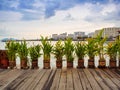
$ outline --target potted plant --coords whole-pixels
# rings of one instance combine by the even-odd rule
[[[36,68],[37,70],[38,66],[38,58],[41,56],[40,51],[41,50],[40,45],[36,45],[29,47],[28,51],[29,49],[29,53],[32,63],[32,69]]]
[[[110,42],[112,43],[108,43],[107,50],[107,54],[109,55],[110,59],[109,67],[112,68],[116,68],[116,63],[117,51],[117,47],[116,49],[117,45],[115,42]]]
[[[64,53],[66,57],[67,61],[67,68],[73,68],[73,61],[74,59],[73,54],[74,50],[74,46],[72,42],[72,39],[68,38],[64,41]]]
[[[20,58],[21,65],[21,69],[27,69],[28,68],[27,64],[28,58],[27,59],[28,54],[28,50],[26,41],[24,40],[25,41],[20,41],[22,42],[18,44],[18,50],[17,51],[18,55]]]
[[[64,47],[61,40],[57,41],[54,48],[53,49],[53,53],[56,59],[57,59],[56,62],[56,67],[58,68],[62,68],[62,58],[64,54],[63,50],[64,52]]]
[[[120,35],[117,40],[116,38],[116,46],[118,55],[117,53],[118,56],[119,62],[119,69],[120,67]]]
[[[94,38],[89,38],[87,39],[86,52],[89,57],[88,62],[88,67],[90,68],[94,68],[95,67],[94,62],[94,57],[96,54],[97,50],[97,46],[96,42]]]
[[[50,40],[49,42],[47,37],[43,38],[45,37],[41,36],[41,40],[42,46],[41,45],[43,52],[43,56],[44,60],[43,61],[44,65],[43,68],[46,69],[50,69],[51,68],[50,65],[50,56],[52,49],[51,41]]]
[[[95,37],[96,39],[95,38],[97,45],[97,53],[99,56],[99,66],[97,67],[101,68],[105,68],[106,66],[106,61],[104,57],[105,52],[105,48],[104,44],[107,38],[106,37],[102,38],[103,30],[101,30],[99,34]]]
[[[84,59],[86,48],[86,44],[81,42],[77,42],[75,45],[75,52],[78,58],[78,64],[77,68],[84,68]]]
[[[16,55],[18,47],[18,43],[14,41],[10,41],[6,43],[7,54],[9,61],[9,66],[12,70],[15,66],[16,68]]]

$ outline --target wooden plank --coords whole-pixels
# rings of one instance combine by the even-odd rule
[[[66,85],[67,79],[66,81],[67,76],[67,72],[66,68],[63,68],[62,71],[61,75],[60,82],[58,90],[66,90]]]
[[[61,69],[57,69],[53,82],[51,87],[50,90],[58,90],[60,80],[61,76]]]
[[[49,70],[47,70],[45,74],[42,78],[38,83],[35,88],[35,90],[43,90],[41,89],[45,86],[44,85],[47,81],[52,71],[50,68]]]
[[[35,72],[35,70],[31,70],[30,74],[28,75],[27,76],[24,80],[24,81],[19,84],[15,89],[18,90],[25,90],[25,85],[27,85],[29,80],[31,80],[31,79]]]
[[[73,80],[72,73],[72,69],[67,69],[67,85],[66,90],[73,90]]]
[[[104,70],[100,70],[113,82],[116,86],[117,84],[117,86],[120,90],[120,86],[118,85],[120,85],[120,81],[116,78],[115,77],[113,74],[114,73],[112,73],[107,70],[102,71]]]
[[[31,70],[22,70],[23,72],[21,75],[14,80],[6,87],[5,86],[5,90],[10,90],[8,89],[12,90],[16,90],[14,89],[16,88],[26,79],[29,74],[31,74]]]
[[[102,78],[104,81],[105,79],[106,84],[112,89],[115,90],[119,90],[117,86],[107,77],[104,73],[102,73],[100,69],[96,69],[96,72],[98,72]]]
[[[83,69],[79,69],[79,76],[82,82],[81,81],[83,89],[84,90],[92,90],[92,88],[84,72],[83,73]]]
[[[110,71],[114,73],[116,76],[120,78],[120,71],[119,73],[118,69],[111,69]]]
[[[56,71],[55,67],[53,70],[52,68],[52,71],[48,79],[44,85],[42,89],[43,90],[50,90],[50,88],[52,85],[53,81]]]
[[[29,86],[28,88],[27,86],[27,90],[35,90],[35,88],[36,86],[45,74],[47,70],[43,69],[41,70],[40,71],[36,77],[34,79]]]
[[[18,88],[22,90],[27,90],[27,89],[31,84],[36,77],[40,72],[42,70],[36,69],[38,70],[34,70],[34,72],[28,80],[22,84],[23,85]]]
[[[82,82],[79,77],[79,75],[77,69],[72,69],[73,79],[74,86],[74,90],[82,90],[83,88],[82,87],[82,83],[80,82]]]
[[[6,69],[8,70],[4,70],[4,71],[0,73],[0,78],[1,78],[6,75],[8,74],[6,73],[8,73],[12,70],[10,69]]]
[[[3,88],[14,79],[15,79],[18,74],[19,76],[19,71],[17,70],[10,70],[7,74],[3,75],[2,76],[0,79],[0,89]],[[15,76],[15,74],[16,74],[16,75]]]
[[[101,87],[102,89],[106,90],[110,90],[110,88],[105,84],[103,79],[98,75],[97,74],[94,69],[89,69],[92,74],[97,81]]]
[[[84,69],[84,71],[91,85],[93,89],[94,90],[101,90],[101,88],[95,79],[89,71],[89,69]]]

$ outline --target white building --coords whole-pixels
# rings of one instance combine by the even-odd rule
[[[67,33],[65,33],[67,32],[63,33],[59,35],[59,39],[65,39],[67,37]]]
[[[111,38],[109,37],[114,37],[118,36],[119,33],[117,32],[120,31],[120,27],[110,27],[108,28],[103,28],[103,31],[102,37],[106,37]],[[94,36],[96,36],[102,29],[100,30],[96,30]]]
[[[68,34],[68,36],[66,37],[74,39],[74,34]]]
[[[77,37],[84,37],[85,36],[85,32],[74,32],[74,38],[77,39]]]
[[[58,34],[52,34],[52,38],[55,40],[59,39],[59,38]]]
[[[88,37],[93,37],[94,36],[94,32],[92,32],[88,34]]]

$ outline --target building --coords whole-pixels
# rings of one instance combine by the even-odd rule
[[[74,39],[74,34],[68,34],[68,36],[66,37]]]
[[[59,35],[59,39],[66,39],[67,35],[66,31],[65,33],[63,33]]]
[[[102,37],[109,37],[107,38],[113,37],[117,37],[119,33],[117,32],[120,31],[120,27],[110,27],[108,28],[103,28],[103,32]],[[96,30],[94,34],[94,36],[98,35],[101,30]]]
[[[94,36],[94,32],[90,32],[92,33],[88,33],[88,37],[93,37]]]
[[[79,37],[84,37],[85,36],[85,32],[74,32],[74,38],[77,39]]]
[[[52,34],[52,39],[56,40],[60,39],[59,38],[58,34]]]

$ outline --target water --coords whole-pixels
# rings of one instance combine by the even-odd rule
[[[53,54],[51,54],[51,62],[50,60],[51,64],[51,68],[55,68],[56,66],[56,59],[55,59]],[[27,41],[27,43],[28,47],[29,47],[34,44],[34,45],[41,44],[40,41]],[[39,68],[43,68],[43,56],[41,56],[38,60],[38,64]],[[0,42],[0,50],[5,50],[5,42]],[[84,64],[86,68],[88,65],[88,61],[89,57],[87,56],[84,57],[85,63]],[[17,57],[16,62],[17,68],[20,68],[20,61],[19,57]],[[109,57],[106,55],[104,56],[106,60],[106,66],[109,66]],[[95,56],[95,66],[98,67],[98,63],[99,57],[97,56]],[[74,56],[74,63],[73,64],[76,69],[77,63],[77,58],[78,57]],[[64,55],[63,60],[64,60],[63,63],[63,67],[66,67],[66,59]],[[29,62],[27,63],[31,66],[30,58],[28,56]],[[57,41],[55,41],[50,42],[52,43],[53,46],[56,42]],[[118,65],[118,58],[117,60],[117,67]],[[41,51],[41,53],[42,53],[42,52]]]

